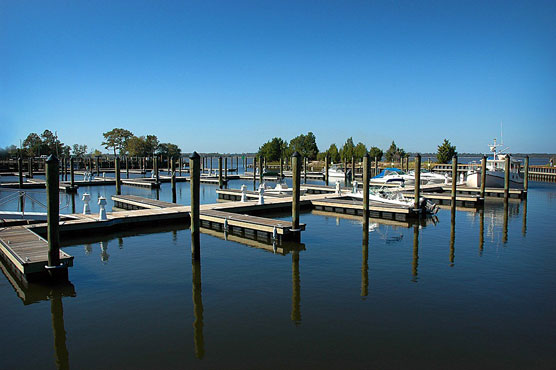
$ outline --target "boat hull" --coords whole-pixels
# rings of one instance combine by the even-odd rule
[[[486,176],[486,182],[485,186],[495,188],[503,188],[505,180],[503,172],[497,172],[487,171]],[[480,172],[475,172],[468,175],[466,181],[466,185],[470,187],[481,187],[481,176]],[[523,178],[515,173],[511,173],[510,178],[510,188],[519,188],[523,187]]]

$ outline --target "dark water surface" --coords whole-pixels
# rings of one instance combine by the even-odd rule
[[[75,257],[75,266],[69,270],[73,289],[31,289],[22,300],[6,277],[0,275],[1,369],[44,369],[59,368],[92,369],[229,368],[236,369],[305,368],[548,369],[556,368],[556,232],[553,213],[556,206],[556,186],[532,182],[528,202],[509,201],[506,215],[503,201],[488,200],[483,212],[457,211],[453,228],[449,209],[438,212],[438,223],[409,227],[371,223],[367,244],[360,220],[312,212],[301,215],[301,221],[308,225],[300,244],[274,252],[223,239],[223,235],[201,235],[201,264],[191,264],[190,235],[188,228],[173,226],[142,234],[99,235],[63,249]],[[215,202],[214,186],[202,185],[203,203]],[[179,183],[179,203],[189,203],[189,183]],[[92,187],[92,197],[113,195],[113,187]],[[155,192],[123,186],[124,193],[154,197]],[[159,199],[169,200],[169,184],[164,184]],[[2,205],[2,209],[17,209],[17,203]],[[230,186],[238,188],[242,182],[234,181]]]

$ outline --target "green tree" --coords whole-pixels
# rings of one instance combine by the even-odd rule
[[[23,147],[26,153],[29,157],[32,157],[41,155],[42,140],[41,139],[39,135],[35,133],[30,133],[27,137],[23,142]]]
[[[453,156],[457,155],[456,148],[456,146],[452,146],[450,142],[446,139],[445,138],[442,144],[438,146],[437,157],[438,164],[439,163],[447,163],[451,160]]]
[[[102,151],[101,153],[98,149],[94,149],[91,153],[90,155],[93,157],[103,156],[102,155]]]
[[[264,144],[259,148],[258,154],[259,158],[261,156],[267,159],[267,161],[277,161],[283,156],[284,142],[281,138],[276,137]]]
[[[160,144],[158,139],[156,135],[147,135],[145,138],[145,156],[149,156],[155,153],[157,150]]]
[[[381,160],[384,154],[382,150],[379,148],[374,146],[370,148],[369,155],[373,161],[376,157],[379,162]]]
[[[354,151],[354,155],[356,158],[357,159],[361,160],[365,155],[367,153],[367,149],[365,145],[362,143],[360,142],[355,146]]]
[[[326,153],[331,161],[334,162],[339,162],[340,160],[340,154],[337,147],[335,143],[332,143],[329,148],[326,152]]]
[[[353,154],[354,156],[354,152],[355,146],[352,137],[349,137],[344,144],[340,150],[340,155],[342,160],[349,161],[351,161]]]
[[[388,162],[392,162],[399,161],[406,154],[404,150],[396,146],[395,142],[393,140],[391,145],[385,154],[385,157]]]
[[[42,156],[44,153],[45,155],[54,154],[58,155],[62,154],[62,150],[65,145],[58,139],[57,135],[53,133],[49,130],[45,130],[41,135],[42,143],[40,151]]]
[[[173,158],[177,158],[177,157],[181,156],[181,150],[177,145],[170,143],[161,143],[158,147],[156,154],[162,155],[165,156],[169,156]]]
[[[105,147],[107,149],[113,148],[114,154],[116,156],[116,150],[119,150],[119,153],[122,154],[122,150],[126,151],[125,150],[127,140],[133,136],[132,132],[122,128],[115,128],[103,134],[105,140],[102,143]]]
[[[80,158],[84,156],[87,152],[87,145],[84,145],[74,144],[72,149],[74,157]]]
[[[297,151],[304,157],[306,157],[311,160],[316,159],[318,152],[319,152],[315,136],[312,132],[308,132],[307,136],[302,134],[292,139],[289,144],[288,156],[292,156],[293,152]]]

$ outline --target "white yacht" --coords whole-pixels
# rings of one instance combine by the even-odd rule
[[[328,176],[330,180],[335,179],[339,179],[344,180],[346,177],[346,172],[341,168],[339,164],[333,164],[329,167],[328,172]],[[347,176],[350,176],[352,170],[348,169],[347,172]],[[325,174],[325,169],[323,169],[323,174]]]
[[[508,149],[506,148],[498,152],[498,148],[502,146],[501,144],[497,144],[494,138],[494,143],[489,145],[490,150],[493,154],[491,158],[487,158],[486,169],[486,187],[504,187],[505,175],[505,162],[506,158],[509,154],[501,152]],[[510,155],[510,176],[509,174],[510,187],[517,188],[523,186],[523,176],[520,172],[520,162],[511,158]],[[481,168],[468,171],[466,181],[466,185],[470,187],[481,187]]]

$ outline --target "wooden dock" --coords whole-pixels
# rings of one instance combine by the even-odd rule
[[[472,208],[476,208],[484,204],[484,199],[482,199],[477,195],[456,195],[456,206]],[[431,193],[423,192],[420,196],[426,199],[430,200],[434,202],[438,205],[451,205],[451,193]],[[414,199],[414,193],[410,192],[403,192],[403,197]]]
[[[15,267],[20,276],[25,277],[25,280],[30,281],[38,276],[47,273],[46,266],[48,262],[48,244],[46,240],[32,231],[31,227],[21,226],[6,228],[0,230],[0,246],[1,256]],[[67,267],[73,266],[73,257],[60,250],[60,262]]]
[[[317,210],[362,216],[363,214],[362,200],[355,200],[345,197],[343,198],[333,198],[316,200],[312,200],[313,207]],[[395,207],[371,201],[369,203],[369,216],[372,218],[376,218],[400,221],[406,221],[412,218],[419,218],[421,214],[421,210],[419,209]]]
[[[485,188],[485,197],[502,198],[504,197],[504,188]],[[457,186],[456,191],[457,194],[478,195],[480,194],[480,188],[475,188],[464,186]],[[527,199],[527,193],[522,189],[509,189],[509,198],[520,199]],[[451,192],[451,186],[444,186],[443,189],[446,192]]]

